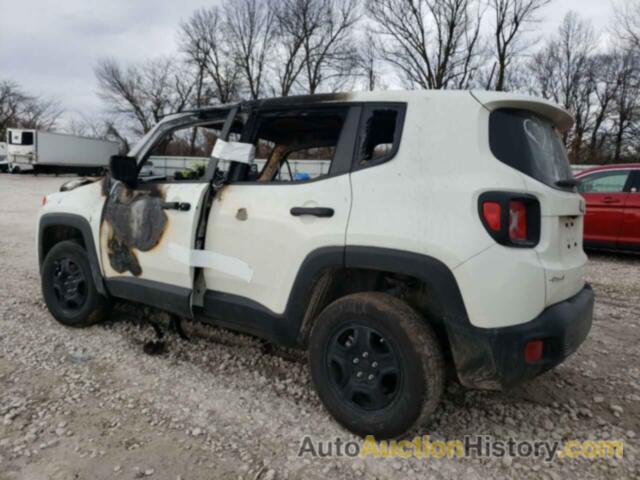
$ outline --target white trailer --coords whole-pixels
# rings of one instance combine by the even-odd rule
[[[63,173],[98,174],[108,167],[110,156],[118,154],[119,144],[115,142],[84,137],[25,129],[17,129],[13,128],[7,130],[7,157],[9,170],[13,173],[32,170],[36,173]]]

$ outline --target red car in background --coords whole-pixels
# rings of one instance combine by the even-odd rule
[[[575,175],[579,183],[577,188],[586,200],[586,212],[584,230],[584,247],[589,248],[598,248],[640,251],[640,164],[621,164],[601,166],[582,171]]]

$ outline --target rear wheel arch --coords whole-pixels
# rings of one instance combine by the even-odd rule
[[[48,252],[57,244],[63,241],[70,240],[77,242],[86,250],[88,256],[94,283],[98,292],[104,296],[108,296],[103,279],[93,236],[90,224],[85,218],[78,215],[65,213],[50,213],[42,216],[39,223],[38,238],[38,254],[40,270]]]
[[[314,323],[324,308],[334,301],[347,295],[364,292],[385,292],[402,299],[421,315],[435,330],[443,348],[449,351],[450,345],[447,329],[455,325],[468,323],[468,317],[458,285],[450,269],[442,262],[434,257],[411,252],[375,247],[348,246],[344,251],[344,261],[340,264],[327,265],[315,273],[314,281],[309,283],[309,292],[303,296],[305,308],[300,312],[300,325],[298,335],[298,343],[306,347]],[[302,270],[298,276],[306,276]]]

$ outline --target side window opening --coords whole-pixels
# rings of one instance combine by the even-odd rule
[[[385,106],[371,106],[366,109],[362,128],[360,149],[358,159],[359,166],[366,166],[372,164],[376,164],[390,159],[398,148],[401,134],[401,115],[403,110],[399,107]]]
[[[622,193],[624,190],[627,183],[630,172],[629,170],[595,173],[582,178],[578,187],[578,191],[582,193]]]
[[[256,167],[248,180],[264,182],[294,182],[311,180],[329,175],[346,118],[347,109],[337,109],[300,110],[265,114],[259,122],[256,138]]]
[[[635,170],[631,175],[633,176],[633,180],[631,184],[630,192],[633,193],[640,193],[640,170]]]
[[[211,161],[211,155],[217,140],[221,135],[224,122],[224,118],[207,124],[186,127],[177,129],[166,135],[152,147],[139,172],[139,177],[161,177],[166,180],[173,181],[198,180],[203,178]],[[240,130],[232,131],[229,136],[228,141],[240,141],[241,125]],[[229,166],[222,160],[216,167],[223,173]]]

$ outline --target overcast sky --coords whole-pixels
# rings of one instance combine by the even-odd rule
[[[196,8],[215,4],[216,0],[89,0],[0,0],[0,79],[11,79],[24,87],[27,91],[56,99],[67,112],[80,112],[91,117],[101,111],[102,105],[96,94],[96,82],[92,70],[97,58],[111,56],[124,61],[137,61],[156,56],[176,53],[176,33],[178,24]],[[610,26],[612,13],[610,0],[554,0],[541,16],[544,20],[538,27],[541,38],[555,30],[567,11],[573,9],[593,22],[597,29],[605,30]]]

